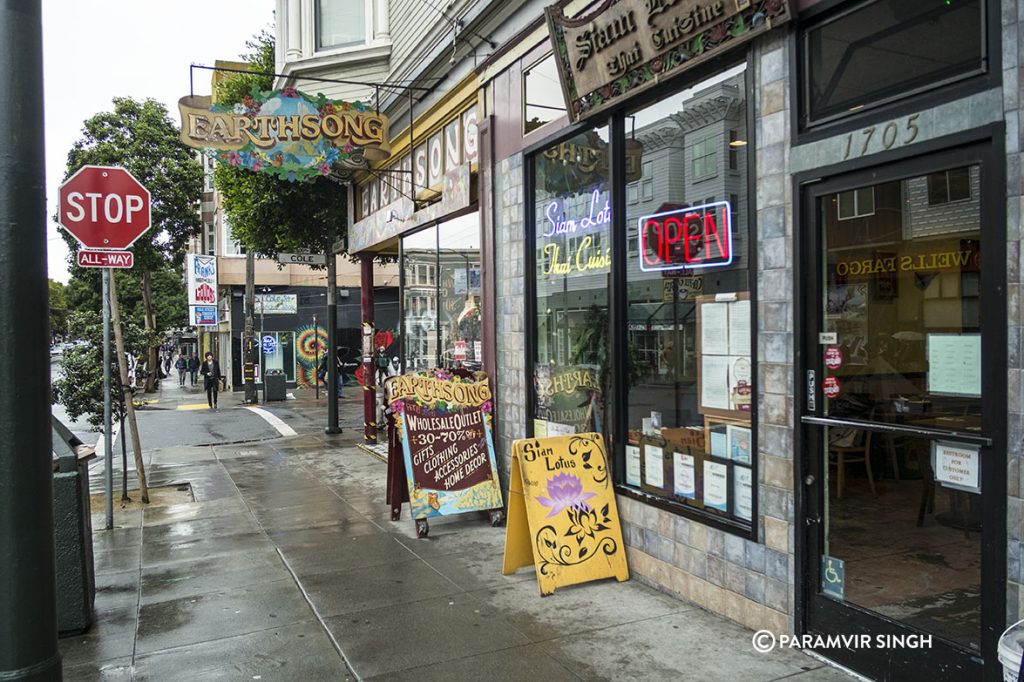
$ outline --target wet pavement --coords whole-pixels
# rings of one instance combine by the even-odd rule
[[[542,600],[530,568],[501,576],[504,528],[490,528],[484,517],[473,514],[431,522],[430,538],[418,539],[410,519],[391,523],[384,499],[385,464],[352,445],[352,432],[337,437],[314,433],[256,443],[160,450],[150,461],[150,485],[191,483],[195,502],[137,512],[118,512],[115,530],[94,532],[97,580],[96,625],[87,633],[60,640],[67,680],[438,680],[719,679],[812,681],[849,680],[847,676],[798,651],[754,652],[748,630],[649,588],[637,581],[592,583],[563,589]]]

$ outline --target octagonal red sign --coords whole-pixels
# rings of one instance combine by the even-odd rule
[[[118,167],[84,166],[68,179],[59,189],[59,205],[58,222],[86,248],[123,250],[129,248],[150,226],[150,195],[147,189],[125,169]]]

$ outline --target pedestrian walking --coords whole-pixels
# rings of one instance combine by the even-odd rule
[[[179,386],[185,386],[185,378],[188,367],[186,359],[183,354],[179,354],[174,366],[177,369],[179,377]]]
[[[194,387],[197,383],[197,373],[199,369],[199,360],[197,355],[190,355],[187,362],[190,375],[191,385]]]
[[[217,409],[218,394],[222,377],[219,364],[214,358],[213,353],[206,353],[205,360],[200,371],[204,379],[204,386],[207,393],[209,407],[212,409]]]

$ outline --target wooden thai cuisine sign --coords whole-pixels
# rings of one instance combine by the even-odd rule
[[[400,436],[409,490],[410,508],[414,519],[501,508],[502,500],[493,446],[491,393],[486,379],[479,381],[464,379],[439,371],[429,375],[404,375],[388,380],[388,398]]]
[[[788,0],[607,0],[588,15],[571,19],[563,14],[567,0],[545,9],[570,119],[577,121],[613,105],[623,96],[644,90],[668,75],[675,75],[747,41],[789,20],[791,16]]]

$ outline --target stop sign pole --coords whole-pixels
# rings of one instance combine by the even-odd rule
[[[150,192],[125,168],[86,165],[79,169],[60,186],[58,193],[58,223],[84,247],[78,252],[77,263],[84,267],[102,268],[103,307],[103,351],[105,528],[113,528],[112,430],[111,426],[110,373],[111,357],[110,336],[112,308],[122,389],[130,424],[141,493],[144,502],[148,502],[148,494],[132,400],[129,389],[114,283],[111,278],[111,267],[132,267],[132,253],[122,253],[148,230],[151,224]]]

